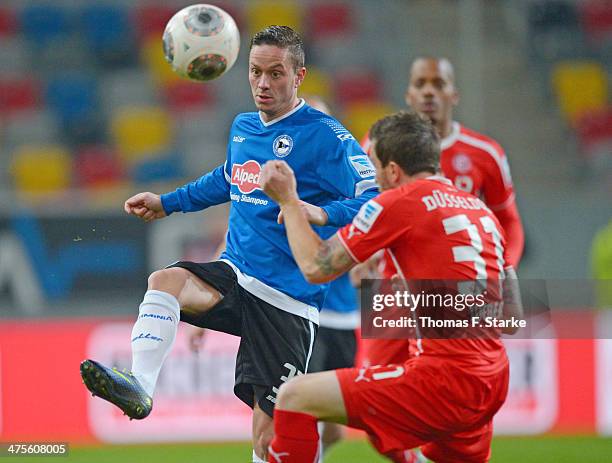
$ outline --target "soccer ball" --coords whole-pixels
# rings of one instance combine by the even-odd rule
[[[207,4],[197,4],[183,8],[179,11],[169,20],[163,35],[163,49],[165,58],[176,73],[193,81],[204,82],[218,78],[230,69],[236,61],[239,52],[240,40],[239,31],[233,18],[226,12],[220,8]]]

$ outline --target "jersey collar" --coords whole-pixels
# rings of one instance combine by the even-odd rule
[[[425,178],[428,180],[431,180],[440,182],[452,186],[453,184],[451,180],[447,178],[440,175],[433,175]]]
[[[451,133],[446,137],[441,140],[441,150],[445,150],[452,146],[457,140],[460,134],[461,127],[458,122],[453,121],[451,128]]]
[[[301,98],[300,97],[300,101],[298,105],[290,111],[279,117],[274,119],[267,122],[264,122],[261,111],[259,113],[259,117],[262,124],[266,127],[267,127],[276,123],[292,115],[302,108],[305,104],[305,100]]]

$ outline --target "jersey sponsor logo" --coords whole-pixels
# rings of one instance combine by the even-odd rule
[[[348,157],[353,167],[358,173],[362,178],[369,177],[375,175],[376,171],[368,156],[364,155],[360,155],[356,156]]]
[[[462,153],[458,153],[452,158],[451,162],[454,169],[459,173],[464,174],[468,172],[472,169],[472,162],[470,158],[466,154]]]
[[[358,213],[355,217],[353,221],[353,225],[359,230],[364,233],[368,233],[371,228],[383,209],[383,206],[377,203],[373,200],[370,200],[362,206]]]
[[[236,135],[233,138],[233,142],[240,143],[244,142],[246,139],[247,138],[242,136]]]
[[[239,191],[246,194],[251,193],[256,190],[261,190],[259,183],[261,171],[261,165],[256,161],[250,160],[243,164],[233,164],[232,167],[231,184],[236,185]]]
[[[273,142],[273,151],[276,157],[283,158],[289,155],[292,150],[293,146],[293,139],[288,135],[284,134],[275,138]]]

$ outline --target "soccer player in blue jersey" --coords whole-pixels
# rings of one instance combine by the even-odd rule
[[[318,311],[323,303],[327,286],[309,284],[302,275],[291,253],[278,206],[265,195],[259,184],[261,168],[268,160],[283,159],[296,171],[302,210],[322,238],[327,238],[340,226],[349,223],[362,205],[377,194],[373,167],[353,136],[333,118],[308,106],[296,94],[306,74],[303,45],[300,37],[288,26],[270,26],[252,37],[249,58],[249,81],[257,112],[239,114],[233,122],[229,136],[226,162],[213,171],[175,191],[161,195],[148,192],[136,194],[125,202],[125,211],[147,221],[163,218],[175,212],[195,212],[220,203],[231,202],[226,249],[219,260],[205,263],[179,262],[152,274],[132,332],[132,372],[118,372],[89,359],[81,363],[81,375],[90,392],[116,405],[132,418],[141,419],[151,413],[153,393],[160,369],[173,344],[179,320],[198,326],[217,330],[242,337],[236,361],[234,393],[253,409],[253,462],[265,461],[272,432],[272,415],[278,389],[288,379],[307,370],[318,323]]]

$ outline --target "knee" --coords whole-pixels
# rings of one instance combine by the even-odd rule
[[[298,376],[280,386],[275,406],[280,409],[292,411],[304,411],[305,404],[303,400],[304,396],[301,392],[302,388],[302,377]]]
[[[188,271],[184,269],[176,267],[163,269],[153,272],[148,279],[148,290],[154,290],[165,291],[175,295],[177,288],[182,288],[184,285],[188,275]]]

